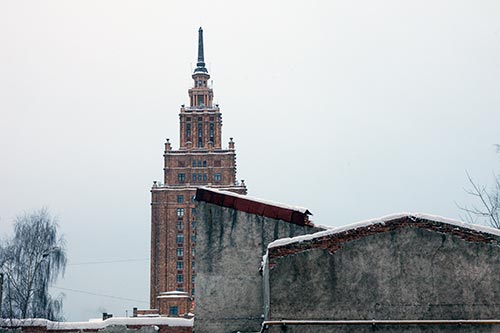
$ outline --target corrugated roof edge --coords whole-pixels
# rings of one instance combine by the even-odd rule
[[[272,242],[267,246],[270,248],[278,247],[294,243],[312,240],[316,238],[330,235],[369,226],[374,224],[383,223],[393,220],[400,219],[406,217],[417,220],[420,219],[439,222],[470,230],[477,232],[491,234],[500,237],[500,230],[485,226],[466,223],[458,220],[452,219],[430,214],[420,213],[414,213],[404,212],[402,213],[392,214],[378,218],[371,219],[354,223],[340,227],[337,227],[311,234],[289,238],[283,238]]]
[[[309,220],[308,215],[313,215],[307,208],[296,206],[287,205],[249,196],[227,191],[204,187],[197,188],[196,197],[196,201],[202,201],[233,209],[280,220],[300,225],[314,226]]]

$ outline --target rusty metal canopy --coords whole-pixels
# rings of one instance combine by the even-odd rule
[[[198,188],[196,194],[196,200],[214,204],[220,206],[230,208],[252,214],[259,215],[303,226],[313,226],[308,217],[311,213],[306,209],[301,210],[274,205],[264,202],[257,201],[250,198],[245,198],[240,195],[204,188]]]

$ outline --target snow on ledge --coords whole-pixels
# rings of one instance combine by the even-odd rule
[[[9,327],[30,326],[47,327],[48,330],[97,330],[106,328],[107,326],[116,325],[135,325],[148,326],[159,325],[177,327],[193,327],[193,319],[189,319],[173,317],[156,316],[158,317],[115,317],[104,320],[95,320],[84,322],[55,322],[45,319],[25,319],[21,320],[17,319],[0,319],[0,327]]]
[[[157,297],[158,299],[163,298],[188,298],[190,297],[188,293],[189,292],[173,291],[170,291],[166,292],[161,292]]]
[[[383,224],[389,221],[406,217],[414,221],[421,219],[439,222],[478,232],[496,235],[496,236],[500,236],[500,230],[490,227],[475,224],[471,224],[456,220],[435,215],[422,213],[414,213],[404,212],[395,214],[388,215],[378,218],[371,219],[358,222],[340,227],[334,227],[327,230],[311,234],[289,238],[284,238],[273,241],[268,245],[268,249],[294,243],[306,241],[321,237],[339,233],[349,230],[353,230],[375,224]]]

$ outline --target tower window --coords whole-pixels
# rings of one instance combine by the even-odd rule
[[[193,160],[192,163],[192,167],[196,167],[197,163],[196,160]]]
[[[195,255],[195,251],[196,253],[195,248],[192,248],[192,252],[191,250],[192,254],[193,258]]]
[[[203,174],[203,181],[205,181],[206,183],[207,179],[207,174]]]
[[[196,214],[196,208],[192,208],[191,214],[194,215]]]
[[[177,270],[182,270],[184,267],[184,262],[182,261],[177,261],[176,266]]]
[[[197,178],[196,174],[193,173],[192,176],[192,181],[195,182],[196,182]]]
[[[202,174],[198,174],[198,181],[202,181]]]
[[[178,181],[180,182],[184,182],[185,180],[185,174],[183,173],[179,173],[178,176]]]
[[[184,198],[183,195],[178,195],[177,198],[177,203],[182,203],[184,202]]]
[[[179,244],[180,245],[184,243],[184,236],[183,234],[179,234],[176,236],[177,244]]]
[[[192,229],[195,230],[196,228],[196,221],[192,221]]]
[[[198,95],[198,105],[202,106],[204,105],[203,100],[203,95]]]
[[[203,161],[203,167],[206,167],[207,165],[207,161]]]
[[[191,238],[192,242],[195,243],[196,241],[196,235],[192,235]],[[193,262],[193,268],[194,266],[194,260]]]
[[[214,176],[214,182],[220,182],[221,180],[221,174],[219,173],[215,173]]]
[[[184,208],[177,208],[177,216],[179,217],[183,217],[184,215]]]
[[[184,282],[184,278],[182,274],[177,274],[176,279],[177,283],[180,284]]]
[[[169,309],[169,316],[172,317],[177,317],[178,315],[178,306],[170,306]]]
[[[178,221],[177,224],[177,229],[179,230],[183,230],[183,223],[182,221]]]
[[[188,123],[186,125],[186,136],[189,137],[191,136],[191,125],[192,124]]]
[[[177,257],[182,257],[183,255],[183,248],[178,248],[177,247],[176,252]]]
[[[202,166],[202,163],[200,159],[197,163],[197,166],[200,167]],[[205,166],[205,165],[204,164],[204,166]]]
[[[201,136],[198,140],[198,145],[197,143],[198,148],[202,148],[203,146],[202,140]]]

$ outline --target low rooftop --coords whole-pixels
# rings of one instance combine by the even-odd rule
[[[496,243],[500,244],[500,230],[485,226],[473,224],[469,224],[461,221],[434,215],[421,213],[398,213],[359,222],[340,227],[336,227],[323,231],[298,237],[278,239],[267,246],[270,251],[280,247],[287,247],[300,248],[305,251],[309,246],[318,246],[321,242],[335,239],[337,243],[348,241],[378,233],[405,227],[415,227],[433,230],[439,232],[453,234],[465,240],[473,242]]]
[[[160,326],[185,327],[193,327],[193,319],[189,319],[170,317],[158,316],[156,317],[115,317],[104,320],[99,319],[95,319],[84,322],[55,322],[45,319],[0,319],[0,327],[45,327],[49,330],[55,331],[80,330],[100,330],[112,325],[137,326],[149,326],[153,325]]]

